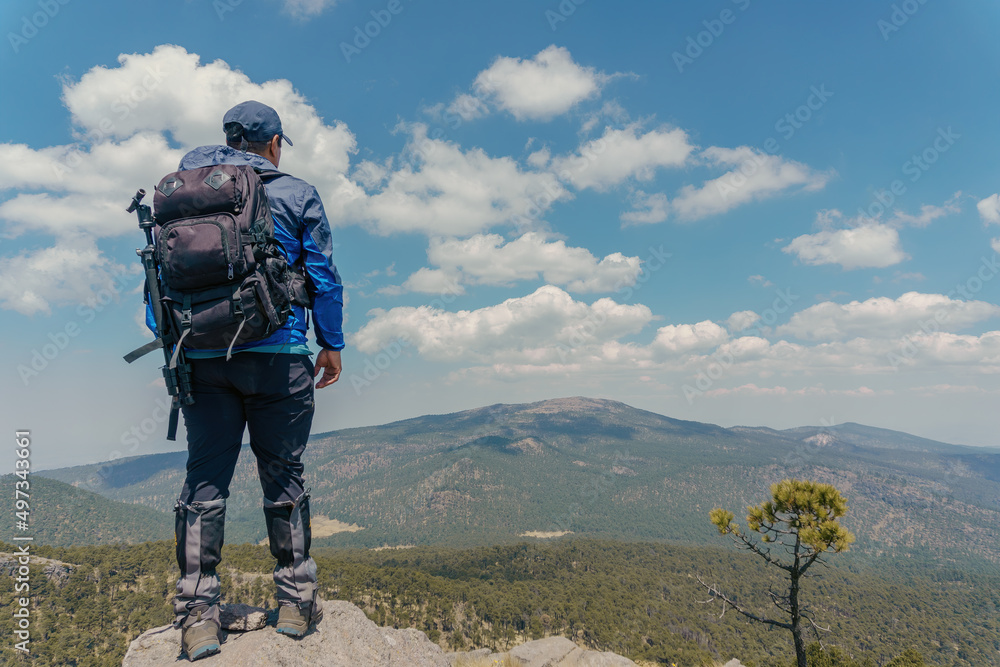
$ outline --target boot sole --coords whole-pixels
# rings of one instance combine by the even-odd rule
[[[219,644],[214,642],[194,649],[188,652],[188,659],[192,662],[221,652],[221,648]]]

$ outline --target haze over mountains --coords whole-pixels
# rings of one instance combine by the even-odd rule
[[[445,415],[430,415],[374,427],[349,429],[313,436],[305,456],[307,481],[312,491],[319,546],[481,545],[525,539],[525,535],[577,534],[627,540],[666,540],[690,544],[720,543],[707,512],[720,505],[741,515],[746,506],[767,498],[769,484],[791,476],[833,483],[848,499],[850,508],[844,523],[858,536],[851,560],[891,555],[980,564],[1000,564],[1000,450],[957,446],[857,424],[777,430],[747,427],[730,428],[673,419],[613,401],[577,397],[514,405],[497,405]],[[168,532],[173,520],[169,512],[184,477],[184,451],[36,473],[110,498],[162,511]],[[227,514],[227,542],[258,541],[265,536],[256,464],[245,446],[235,473]]]

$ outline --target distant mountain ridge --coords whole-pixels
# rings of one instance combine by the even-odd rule
[[[619,539],[660,539],[698,544],[716,542],[719,537],[706,518],[711,507],[724,506],[736,512],[767,497],[769,484],[787,477],[803,477],[836,484],[851,504],[845,523],[859,536],[854,552],[861,558],[892,554],[948,560],[1000,560],[1000,451],[944,444],[903,433],[856,424],[776,430],[759,427],[724,427],[672,418],[610,400],[574,397],[523,404],[500,404],[448,414],[420,416],[380,426],[347,429],[313,436],[305,454],[307,482],[312,488],[314,512],[337,525],[355,524],[364,530],[333,533],[315,540],[318,545],[374,546],[412,544],[473,545],[512,541],[529,532],[572,533]],[[36,473],[88,488],[108,498],[169,510],[184,479],[184,451]],[[256,541],[264,537],[259,485],[253,457],[245,447],[236,471],[228,510],[227,541]]]

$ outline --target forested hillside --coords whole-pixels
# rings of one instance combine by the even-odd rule
[[[562,539],[552,544],[522,544],[461,550],[436,548],[372,551],[316,551],[322,595],[358,603],[379,624],[419,628],[444,647],[455,649],[486,646],[498,649],[548,634],[565,635],[588,647],[614,651],[640,661],[685,667],[738,657],[748,666],[787,667],[792,655],[788,636],[745,622],[731,612],[720,618],[721,607],[702,603],[709,597],[694,577],[721,584],[750,607],[765,611],[769,576],[750,556],[718,547],[678,547],[655,544]],[[953,667],[981,667],[1000,664],[1000,574],[973,574],[958,569],[915,567],[903,561],[888,561],[859,573],[833,567],[808,582],[804,597],[831,631],[823,636],[825,646],[880,666],[908,648],[920,651],[929,664]],[[68,564],[68,576],[45,575],[41,566],[32,566],[32,665],[119,665],[129,641],[142,631],[173,619],[168,602],[177,576],[169,541],[129,546],[38,547],[36,553]],[[270,556],[264,546],[226,546],[221,573],[225,600],[273,606]],[[0,651],[5,664],[25,664],[7,644]],[[12,596],[13,578],[0,575],[0,596]],[[0,615],[0,632],[12,637],[12,617]]]
[[[29,479],[29,530],[15,533],[32,536],[35,543],[62,546],[89,544],[134,543],[171,538],[173,532],[173,515],[141,505],[112,500],[68,484],[38,475],[31,475]],[[0,529],[0,541],[10,542],[15,534],[13,523],[7,521]],[[0,476],[1,488],[14,489],[14,475]]]

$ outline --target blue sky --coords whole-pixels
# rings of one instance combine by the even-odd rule
[[[481,406],[579,394],[615,399],[674,417],[719,423],[785,427],[855,421],[963,444],[996,446],[999,361],[1000,185],[995,3],[892,2],[790,3],[780,7],[754,0],[703,3],[566,1],[492,3],[287,0],[144,3],[4,2],[0,150],[0,339],[4,424],[34,432],[36,467],[54,467],[179,448],[167,441],[155,355],[127,367],[120,356],[147,339],[139,324],[138,230],[123,208],[137,187],[151,188],[190,147],[221,141],[221,114],[239,100],[258,99],[276,107],[295,146],[283,152],[281,168],[316,184],[326,204],[348,300],[343,380],[318,394],[315,432]]]

